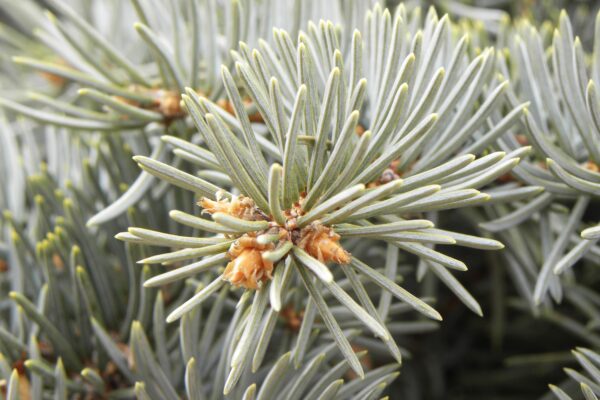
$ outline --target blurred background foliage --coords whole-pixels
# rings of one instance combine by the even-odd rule
[[[131,322],[137,319],[153,339],[168,329],[169,350],[179,347],[177,328],[164,328],[154,303],[163,301],[156,289],[142,288],[142,282],[155,274],[148,269],[128,269],[135,260],[151,255],[144,249],[115,242],[113,236],[133,224],[171,227],[166,217],[171,208],[191,209],[180,189],[169,190],[167,203],[147,201],[130,209],[125,218],[86,231],[78,231],[90,217],[116,200],[137,177],[137,166],[131,160],[132,154],[149,154],[152,143],[115,137],[71,136],[64,130],[10,115],[2,117],[3,129],[15,131],[19,141],[9,144],[21,154],[2,168],[4,188],[0,201],[3,209],[12,210],[3,217],[3,239],[0,245],[0,284],[3,290],[0,306],[6,330],[12,330],[28,348],[21,351],[2,348],[14,359],[0,364],[3,377],[26,358],[41,360],[28,365],[47,381],[61,381],[54,377],[62,369],[44,360],[44,354],[35,354],[37,330],[29,326],[22,303],[16,312],[8,293],[18,288],[33,304],[54,272],[64,278],[64,290],[80,297],[86,283],[85,271],[102,259],[114,268],[98,279],[110,282],[111,272],[128,275],[115,291],[114,315],[123,321],[104,320],[115,342],[122,346],[130,339]],[[600,276],[597,252],[576,264],[577,279],[565,278],[565,301],[558,304],[545,303],[535,310],[520,290],[508,267],[507,254],[443,246],[445,253],[465,262],[470,268],[457,277],[479,303],[484,317],[475,315],[429,273],[420,283],[407,274],[403,285],[426,297],[434,297],[436,309],[445,317],[435,330],[428,327],[413,335],[409,325],[400,343],[411,351],[405,359],[400,374],[387,391],[391,399],[547,399],[554,397],[547,384],[556,383],[578,399],[581,376],[564,371],[585,370],[591,377],[588,386],[598,383],[597,371],[581,361],[583,353],[591,360],[594,353],[579,352],[579,358],[571,351],[578,347],[600,350]],[[440,16],[447,12],[455,23],[470,32],[474,53],[491,44],[507,54],[507,67],[519,70],[510,55],[515,32],[524,19],[537,28],[543,38],[544,50],[552,46],[552,33],[559,24],[561,10],[567,10],[575,36],[579,36],[588,57],[592,57],[598,1],[538,0],[511,1],[507,0],[438,1],[405,1],[406,9],[435,7]],[[31,99],[23,90],[23,86],[56,98],[74,98],[74,92],[59,77],[18,67],[11,60],[16,54],[56,62],[56,54],[36,39],[31,26],[45,25],[36,6],[46,7],[45,2],[24,2],[33,8],[27,21],[12,7],[2,8],[0,67],[0,89],[2,97],[29,104]],[[544,260],[545,216],[530,219],[509,233],[493,235],[509,247],[514,241],[530,247],[536,261]],[[492,211],[470,209],[441,214],[438,225],[444,228],[460,226],[463,233],[480,234],[478,223],[509,213],[498,208]],[[85,362],[102,364],[104,384],[112,378],[110,390],[124,387],[127,372],[110,373],[105,351],[96,339],[93,344],[75,343],[78,357]],[[10,273],[8,236],[15,247],[26,274],[17,283]],[[569,216],[573,206],[573,198],[557,198],[547,215]],[[77,319],[80,309],[74,308],[67,317],[69,323],[97,333],[103,328]],[[600,221],[599,201],[592,199],[580,220]],[[195,287],[183,284],[163,293],[166,303],[179,293],[193,294]],[[371,351],[368,361],[378,367],[392,361],[391,356]],[[167,379],[180,389],[184,366],[178,366]],[[92,14],[94,0],[75,2],[82,14]],[[385,259],[380,247],[368,254],[375,260]],[[235,316],[234,304],[226,303],[226,319]],[[80,382],[66,381],[78,393],[85,393]],[[114,191],[106,193],[93,182],[110,185]],[[99,384],[91,371],[85,385]],[[100,21],[107,34],[121,34]],[[55,272],[38,270],[40,264],[53,266]],[[13,337],[0,334],[4,347]],[[111,157],[124,161],[122,165],[114,166]],[[534,161],[545,161],[545,155],[535,155]],[[162,359],[162,368],[175,361]],[[57,158],[69,160],[65,169]],[[414,257],[401,260],[415,265]],[[133,395],[131,387],[122,396]],[[67,366],[72,371],[83,365]],[[551,224],[559,227],[563,220]],[[159,187],[152,193],[158,197]]]

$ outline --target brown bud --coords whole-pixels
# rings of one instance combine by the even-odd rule
[[[356,134],[360,137],[361,136],[363,135],[366,130],[362,125],[358,124],[355,129]]]
[[[346,264],[350,262],[350,254],[343,249],[339,242],[340,236],[336,234],[330,228],[320,225],[316,227],[309,227],[304,233],[299,245],[302,248],[313,257],[324,263],[333,262],[340,264]]]
[[[181,107],[181,98],[179,94],[175,92],[165,92],[163,96],[160,98],[158,106],[158,111],[163,115],[168,118],[174,118],[183,116],[184,113]]]
[[[209,214],[213,214],[217,212],[225,213],[235,217],[248,220],[252,220],[256,219],[257,215],[255,211],[255,205],[252,199],[244,196],[233,197],[231,201],[228,199],[214,201],[207,198],[201,198],[198,204]]]
[[[262,251],[255,248],[243,248],[239,254],[228,264],[224,272],[223,277],[228,281],[235,286],[251,289],[258,289],[262,283],[272,278],[273,263],[262,258]]]

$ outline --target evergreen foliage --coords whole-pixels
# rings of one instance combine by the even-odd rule
[[[439,1],[430,8],[418,2],[380,4],[372,1],[157,0],[2,0],[0,29],[1,63],[0,86],[0,185],[0,377],[5,398],[292,399],[582,398],[600,397],[599,273],[600,231],[596,209],[600,192],[600,15],[591,5],[497,1]]]

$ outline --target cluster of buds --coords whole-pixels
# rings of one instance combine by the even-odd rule
[[[271,279],[275,264],[264,257],[265,252],[274,250],[277,246],[287,241],[302,249],[316,259],[324,263],[332,262],[340,264],[346,264],[350,262],[350,254],[344,250],[339,242],[340,236],[330,227],[322,225],[318,220],[301,229],[297,227],[296,218],[303,214],[299,201],[290,209],[285,211],[286,221],[284,226],[279,225],[271,218],[258,209],[252,199],[244,196],[235,196],[231,199],[211,200],[203,197],[198,203],[207,214],[223,213],[241,219],[249,221],[269,221],[269,227],[262,231],[250,232],[239,236],[231,246],[228,253],[231,260],[226,267],[223,276],[228,281],[235,286],[251,289],[259,289],[263,283]],[[265,243],[257,239],[262,235],[276,236],[277,240]]]

